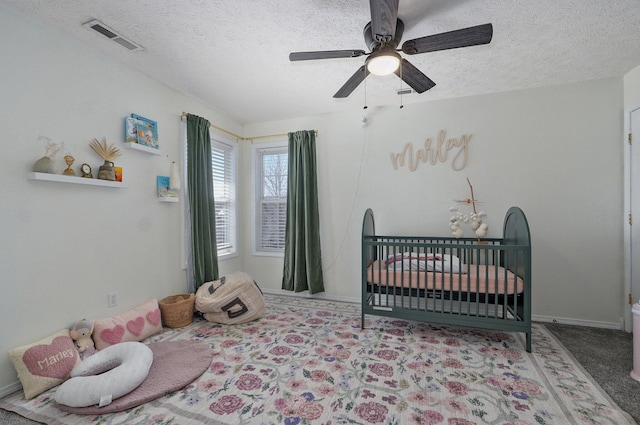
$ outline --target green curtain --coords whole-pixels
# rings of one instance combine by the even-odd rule
[[[308,290],[312,294],[324,291],[321,255],[316,166],[315,131],[298,131],[289,134],[288,159],[288,181],[286,225],[284,259],[284,267],[282,289],[297,292]]]
[[[210,124],[208,120],[188,113],[187,118],[187,187],[189,202],[191,229],[192,268],[195,291],[205,282],[217,280],[219,276],[218,266],[215,218],[215,206],[213,190],[212,156],[211,143],[209,131]]]

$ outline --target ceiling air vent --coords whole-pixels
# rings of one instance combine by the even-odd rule
[[[91,21],[84,23],[83,27],[93,30],[103,35],[111,40],[132,51],[140,51],[144,50],[144,48],[123,36],[118,33],[97,20],[91,20]]]

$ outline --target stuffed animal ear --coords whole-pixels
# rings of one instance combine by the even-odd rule
[[[94,322],[86,319],[82,319],[75,323],[72,329],[72,331],[77,331],[77,329],[86,328],[90,329],[92,333],[94,329]]]

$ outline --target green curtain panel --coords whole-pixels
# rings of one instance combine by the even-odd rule
[[[215,206],[213,190],[212,155],[209,130],[210,124],[208,120],[188,113],[187,118],[187,188],[188,192],[191,227],[191,235],[193,275],[195,290],[204,283],[210,281],[219,279],[215,219]]]
[[[297,292],[308,290],[312,294],[324,291],[321,255],[316,166],[315,131],[298,131],[288,134],[289,141],[288,152],[288,178],[287,211],[284,256],[284,267],[282,289]]]

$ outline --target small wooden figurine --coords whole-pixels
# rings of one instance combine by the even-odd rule
[[[75,176],[76,176],[76,172],[71,168],[71,166],[75,160],[75,158],[69,154],[68,154],[64,156],[64,159],[67,165],[67,167],[63,172],[64,175]]]

